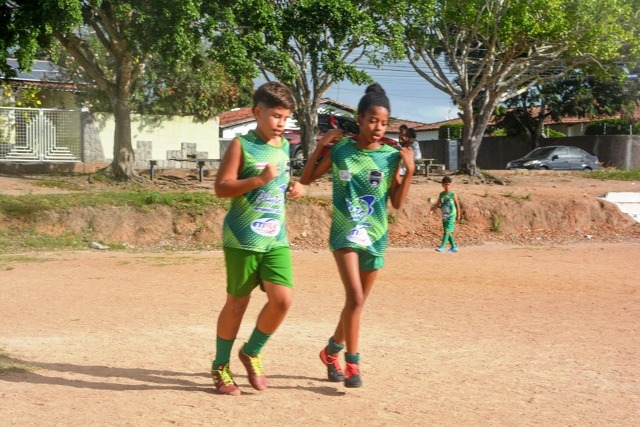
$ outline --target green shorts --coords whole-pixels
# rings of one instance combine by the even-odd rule
[[[384,257],[374,255],[365,250],[354,248],[347,248],[352,250],[358,254],[359,266],[359,271],[366,271],[377,270],[381,269],[384,265]],[[341,249],[348,249],[346,248],[338,248]]]
[[[265,253],[225,247],[224,251],[227,277],[227,292],[235,297],[242,297],[248,295],[259,285],[264,292],[263,282],[266,281],[287,287],[293,288],[292,262],[290,248],[286,247],[277,248]]]
[[[445,232],[448,232],[453,233],[455,230],[455,220],[445,220],[447,221],[443,221],[443,227]]]

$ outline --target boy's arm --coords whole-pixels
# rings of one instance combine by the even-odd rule
[[[459,201],[457,196],[454,192],[454,200],[457,214],[456,221],[460,221],[461,217],[461,210]]]
[[[243,161],[241,143],[237,138],[234,138],[227,150],[221,162],[216,178],[214,187],[217,197],[235,197],[246,193],[249,191],[264,185],[279,175],[278,166],[272,164],[267,164],[260,175],[255,176],[244,179],[238,179],[239,173],[241,169]]]
[[[438,196],[437,202],[434,204],[432,206],[429,211],[429,214],[427,215],[431,216],[435,210],[437,210],[440,206],[440,199]]]
[[[408,147],[402,147],[400,150],[400,155],[406,171],[404,177],[401,177],[400,172],[400,164],[396,170],[395,176],[392,185],[390,197],[392,206],[397,209],[401,207],[408,194],[415,168],[414,158],[412,149]]]
[[[300,183],[307,185],[319,178],[330,169],[331,163],[331,154],[326,155],[319,163],[318,159],[322,151],[325,146],[340,140],[343,136],[343,131],[339,129],[330,129],[318,143],[314,151],[311,155],[306,164],[300,179]]]

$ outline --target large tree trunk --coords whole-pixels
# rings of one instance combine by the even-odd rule
[[[310,154],[314,151],[317,144],[316,136],[318,131],[318,124],[317,105],[313,102],[304,102],[300,109],[300,116],[298,119],[300,131],[302,147],[305,159],[308,159]]]
[[[133,180],[136,175],[134,168],[135,155],[132,147],[131,134],[131,120],[130,116],[131,112],[127,97],[123,99],[112,100],[115,124],[113,161],[110,166],[111,171],[116,179],[121,180]]]

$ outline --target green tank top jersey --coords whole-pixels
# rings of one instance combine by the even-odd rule
[[[285,224],[285,195],[289,182],[288,164],[289,158],[289,141],[281,137],[282,144],[279,148],[268,144],[262,140],[253,131],[248,134],[238,137],[241,143],[243,160],[243,167],[238,179],[244,179],[259,175],[268,163],[277,165],[279,169],[279,175],[267,184],[231,199],[231,204],[223,223],[223,247],[241,249],[264,253],[276,248],[289,246]]]
[[[457,217],[457,211],[455,202],[454,197],[454,193],[453,191],[447,193],[443,191],[439,194],[442,216],[442,221],[455,221]]]
[[[375,256],[383,256],[388,243],[387,202],[389,193],[400,159],[399,151],[387,145],[382,145],[378,150],[369,150],[359,149],[352,138],[344,138],[335,144],[331,150],[333,187],[333,212],[329,243],[332,251],[346,247],[364,250]]]

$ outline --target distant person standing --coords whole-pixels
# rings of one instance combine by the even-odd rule
[[[419,143],[417,140],[417,136],[416,132],[414,128],[409,128],[407,131],[407,139],[406,146],[412,148],[414,155],[414,161],[422,159],[422,157]]]
[[[444,232],[442,241],[440,246],[435,249],[439,252],[446,252],[446,244],[450,244],[449,254],[458,252],[458,248],[454,239],[453,235],[455,228],[455,223],[461,219],[461,211],[459,201],[457,195],[451,190],[452,184],[452,180],[450,176],[443,176],[442,181],[443,190],[439,195],[438,200],[429,211],[429,217],[436,209],[440,208],[442,213],[442,219]]]

